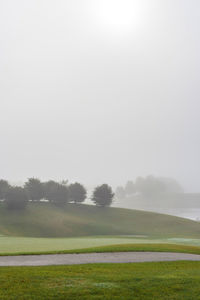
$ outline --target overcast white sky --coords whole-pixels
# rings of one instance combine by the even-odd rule
[[[129,179],[150,174],[174,177],[182,183],[187,191],[200,191],[200,59],[200,0],[28,0],[0,0],[0,7],[0,177],[13,181],[24,180],[29,177],[77,180],[87,185],[99,184],[105,182],[115,185],[122,184]]]

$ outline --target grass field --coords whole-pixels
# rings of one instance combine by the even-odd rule
[[[9,236],[34,237],[75,237],[88,236],[111,235],[144,235],[156,238],[200,238],[200,223],[185,219],[156,213],[141,211],[107,207],[109,208],[101,208],[90,205],[77,205],[69,204],[62,208],[57,207],[48,203],[30,203],[25,211],[21,212],[11,212],[5,209],[2,203],[0,206],[0,235]]]
[[[0,255],[7,254],[73,253],[96,252],[129,251],[155,251],[193,253],[200,254],[200,232],[200,224],[189,220],[165,215],[140,211],[112,208],[101,209],[93,206],[83,205],[69,205],[62,209],[51,205],[41,204],[30,204],[25,212],[8,212],[4,207],[0,205]],[[105,300],[116,299],[120,300],[139,299],[165,299],[169,300],[184,299],[193,300],[200,299],[200,262],[165,262],[161,263],[119,264],[105,264],[69,266],[33,267],[0,267],[0,300],[53,299],[88,300],[92,299]]]
[[[38,254],[45,253],[49,254],[52,253],[75,253],[96,252],[100,252],[125,251],[163,251],[182,252],[195,253],[200,254],[200,240],[188,239],[178,239],[178,241],[175,239],[150,239],[146,238],[124,237],[119,237],[96,237],[74,238],[34,238],[12,237],[0,237],[0,255],[34,254]]]
[[[0,237],[0,254],[5,253],[24,253],[45,252],[60,251],[78,249],[82,249],[91,247],[95,247],[108,245],[121,244],[133,243],[144,242],[148,240],[140,239],[113,237],[96,237],[74,238],[34,238],[12,237]]]
[[[52,299],[89,300],[93,299],[104,300],[136,300],[150,299],[163,300],[196,300],[200,299],[200,262],[162,262],[158,263],[120,264],[106,264],[67,266],[35,267],[2,267],[0,274],[0,300],[14,300],[18,299],[23,300],[27,299],[31,300]]]

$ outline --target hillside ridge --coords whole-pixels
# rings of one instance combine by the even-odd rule
[[[75,237],[88,236],[111,235],[145,235],[155,237],[187,237],[200,238],[200,223],[187,219],[158,213],[127,209],[123,208],[108,207],[104,208],[83,204],[68,204],[63,207],[59,207],[46,203],[30,203],[23,212],[9,211],[2,205],[0,205],[0,235],[34,237]]]

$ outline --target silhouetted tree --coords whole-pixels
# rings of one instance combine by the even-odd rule
[[[70,184],[69,187],[69,195],[70,201],[74,202],[75,203],[79,203],[83,202],[86,198],[87,194],[87,192],[83,185],[80,185],[82,184],[75,182],[77,183]]]
[[[56,197],[53,202],[58,205],[62,205],[67,203],[68,201],[69,203],[69,194],[68,187],[64,184],[57,183]]]
[[[101,207],[109,206],[111,205],[114,195],[113,191],[112,193],[112,188],[106,184],[103,184],[103,185],[96,187],[93,193],[92,197],[92,201],[98,206],[103,206]]]
[[[9,183],[5,180],[0,180],[0,200],[4,200],[5,198],[5,196],[7,192],[10,187]]]
[[[64,183],[59,183],[52,180],[45,183],[44,184],[44,193],[45,199],[46,199],[55,204],[62,205],[68,202],[69,202],[69,197],[68,186]]]
[[[44,190],[43,185],[39,179],[35,178],[29,178],[27,182],[25,184],[25,188],[27,191],[27,195],[28,193],[29,200],[35,201],[39,201],[44,198]]]
[[[25,208],[28,202],[28,197],[25,189],[21,187],[10,187],[5,196],[5,203],[7,208],[11,210],[21,210]]]
[[[57,183],[55,181],[51,180],[47,182],[45,182],[43,183],[44,193],[44,198],[50,202],[53,202],[54,201],[56,197]]]

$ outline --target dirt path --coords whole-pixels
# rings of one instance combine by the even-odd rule
[[[179,253],[150,252],[117,252],[115,253],[99,253],[77,254],[66,254],[44,255],[6,256],[0,256],[0,266],[34,266],[57,265],[70,265],[77,264],[100,263],[123,263],[140,262],[173,261],[181,260],[200,261],[200,255]]]

